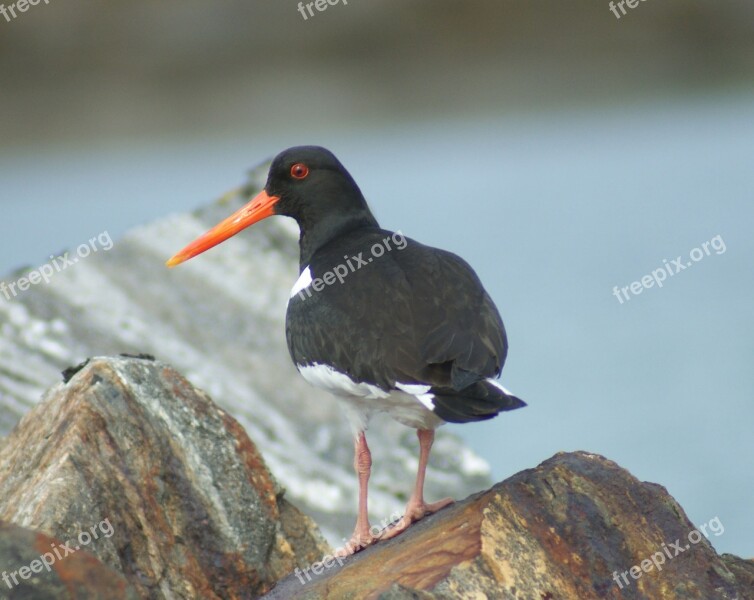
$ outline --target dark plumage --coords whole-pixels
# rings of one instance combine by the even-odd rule
[[[447,421],[462,422],[491,418],[501,411],[524,405],[498,388],[481,382],[500,373],[507,355],[507,341],[503,324],[496,308],[474,272],[465,261],[454,254],[426,246],[407,238],[402,238],[401,249],[392,242],[394,233],[369,225],[354,229],[331,240],[311,253],[308,264],[302,264],[301,269],[309,268],[313,279],[321,278],[339,265],[347,265],[348,273],[343,280],[320,290],[294,294],[288,305],[286,332],[290,355],[296,365],[327,364],[356,381],[372,383],[387,391],[395,388],[396,382],[407,384],[428,384],[442,396],[442,418]],[[369,262],[352,271],[344,257],[358,257]],[[372,256],[371,249],[375,245],[383,247],[387,238],[392,249],[377,257]]]
[[[380,535],[381,539],[394,536],[414,521],[449,504],[450,498],[429,505],[423,498],[424,477],[435,428],[446,422],[480,421],[526,405],[496,382],[505,362],[508,348],[505,330],[498,311],[472,268],[462,259],[449,252],[433,248],[379,227],[355,181],[331,152],[316,146],[290,148],[274,158],[264,190],[243,208],[185,248],[167,263],[171,267],[208,249],[263,218],[278,214],[295,218],[300,228],[300,276],[292,291],[287,313],[286,334],[290,355],[302,375],[311,383],[344,397],[343,407],[354,431],[356,469],[360,486],[358,518],[349,553],[375,541],[367,517],[367,484],[371,468],[371,457],[364,433],[371,413],[382,410],[419,432],[420,454],[416,485],[401,523]]]

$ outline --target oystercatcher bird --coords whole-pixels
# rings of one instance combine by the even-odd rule
[[[262,219],[278,214],[294,218],[300,227],[300,275],[292,289],[287,309],[286,326],[287,345],[296,368],[309,383],[340,396],[353,431],[355,450],[354,466],[359,480],[358,516],[353,536],[346,548],[349,553],[403,531],[409,524],[454,502],[449,498],[433,503],[425,502],[423,492],[425,473],[436,427],[448,422],[463,423],[489,419],[501,412],[522,407],[526,404],[497,382],[509,349],[501,316],[472,268],[461,257],[380,228],[353,178],[333,154],[322,147],[306,146],[284,150],[272,162],[265,188],[245,206],[179,252],[166,263],[171,267],[202,253]],[[404,425],[417,429],[420,451],[416,482],[402,520],[375,536],[368,521],[367,491],[372,461],[365,434],[370,415],[383,410]]]

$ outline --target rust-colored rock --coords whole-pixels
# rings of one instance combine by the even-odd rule
[[[524,471],[486,491],[428,517],[397,538],[380,543],[346,560],[341,566],[336,562],[316,575],[301,570],[280,583],[266,599],[409,600],[449,599],[554,600],[620,599],[751,600],[754,596],[754,563],[727,555],[719,556],[704,536],[690,544],[689,534],[697,530],[678,505],[662,486],[640,482],[616,464],[600,456],[580,452],[556,455],[535,469]],[[705,528],[712,539],[725,528],[714,516]],[[683,549],[676,557],[675,542]]]
[[[314,560],[329,550],[312,521],[287,502],[257,450],[238,423],[171,368],[155,361],[132,358],[92,359],[66,383],[59,384],[20,422],[0,451],[0,518],[87,548],[65,570],[72,582],[86,580],[86,557],[96,556],[102,563],[121,573],[141,598],[256,598],[289,572]],[[90,598],[125,598],[126,588],[108,595],[75,596]]]
[[[90,600],[138,600],[138,595],[123,575],[104,565],[92,555],[83,550],[66,556],[64,551],[60,550],[63,541],[12,524],[0,522],[0,599],[61,600],[73,599]],[[61,559],[57,558],[55,550],[61,555]]]
[[[66,373],[69,380],[56,386],[0,446],[0,518],[16,525],[0,525],[0,600],[78,598],[112,600],[143,598],[317,600],[458,600],[596,600],[754,600],[754,562],[717,554],[708,540],[724,532],[724,524],[713,515],[696,528],[662,486],[641,482],[604,457],[581,452],[559,455],[419,522],[402,535],[346,559],[335,559],[311,520],[286,501],[258,451],[237,422],[169,367],[145,358],[95,359]],[[4,570],[20,576],[20,569],[63,543],[73,550],[47,570],[25,578],[15,587],[3,583]]]

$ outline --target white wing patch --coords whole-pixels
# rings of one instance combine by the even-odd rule
[[[432,386],[427,385],[417,384],[408,384],[396,383],[396,388],[415,397],[427,408],[433,411],[435,408],[434,401],[434,394],[428,393]]]
[[[364,382],[356,382],[344,373],[338,371],[328,365],[315,363],[311,365],[297,365],[297,369],[306,381],[316,387],[326,390],[343,399],[346,415],[351,425],[354,435],[366,429],[370,416],[376,412],[386,412],[394,419],[407,426],[419,429],[435,429],[445,422],[434,413],[434,395],[430,392],[431,386],[420,384],[406,384],[396,383],[395,388],[387,392],[375,385]]]
[[[312,365],[297,365],[298,370],[307,382],[314,386],[327,390],[336,395],[345,396],[354,396],[366,399],[377,399],[389,397],[389,393],[374,385],[363,382],[359,383],[355,382],[347,375],[337,371],[332,366],[316,363]]]
[[[291,298],[305,289],[310,286],[313,281],[310,268],[307,266],[301,273],[298,279],[291,290],[290,297]]]
[[[485,380],[495,387],[499,389],[505,393],[507,395],[512,396],[515,395],[503,386],[497,380],[490,378],[489,378]]]

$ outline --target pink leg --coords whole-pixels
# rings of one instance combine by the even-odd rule
[[[423,493],[426,469],[428,463],[429,455],[434,439],[434,430],[420,430],[416,432],[419,439],[420,449],[419,466],[415,486],[406,508],[405,514],[399,522],[384,532],[380,539],[390,539],[403,531],[412,523],[449,505],[454,502],[452,498],[446,498],[434,503],[425,503]]]
[[[352,538],[346,545],[345,554],[350,555],[375,542],[377,538],[371,533],[368,515],[368,482],[370,475],[372,460],[364,432],[360,432],[354,439],[355,447],[354,466],[359,480],[359,503],[357,520]]]

